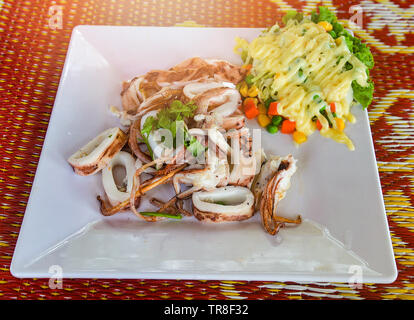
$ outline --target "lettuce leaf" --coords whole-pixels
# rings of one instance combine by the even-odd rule
[[[288,10],[285,15],[282,19],[282,22],[286,25],[289,20],[294,19],[300,22],[303,20],[303,13],[300,13],[295,10]]]
[[[353,40],[353,52],[356,57],[368,67],[368,69],[372,69],[374,65],[374,60],[371,52],[369,48],[364,43],[363,44],[359,38],[353,37],[352,42]]]
[[[371,103],[373,98],[374,86],[373,82],[370,80],[368,80],[368,86],[364,87],[360,86],[355,80],[352,82],[352,86],[354,99],[360,103],[364,109],[368,107]]]
[[[317,23],[321,21],[326,21],[332,24],[337,21],[337,19],[334,13],[330,11],[327,7],[321,6],[319,6],[319,13],[314,10],[311,14],[311,20],[315,23]]]
[[[363,63],[367,66],[367,73],[369,77],[369,70],[373,68],[374,64],[374,60],[371,52],[369,48],[366,44],[362,43],[360,39],[351,35],[337,20],[335,14],[325,7],[321,6],[319,8],[319,12],[313,11],[310,19],[315,23],[322,21],[326,21],[332,24],[333,29],[329,34],[335,39],[343,36],[346,44],[350,51],[352,53]],[[356,81],[352,81],[352,86],[354,99],[362,105],[364,109],[368,107],[373,100],[374,84],[370,78],[368,81],[368,86],[364,87],[360,86]],[[345,66],[345,70],[349,70],[354,67],[348,61]]]

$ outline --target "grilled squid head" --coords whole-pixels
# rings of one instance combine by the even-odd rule
[[[202,191],[193,193],[192,197],[194,216],[201,221],[213,222],[240,221],[250,218],[254,212],[254,197],[252,193],[248,188],[235,186],[227,186],[208,191]]]
[[[106,166],[113,157],[120,151],[127,141],[127,135],[119,128],[115,127],[104,131],[81,148],[71,156],[68,160],[69,163],[77,174],[84,176],[94,174]]]
[[[295,173],[296,169],[296,160],[290,155],[285,157],[275,156],[271,155],[263,164],[258,175],[255,180],[252,186],[252,190],[256,200],[256,209],[259,209],[259,205],[263,191],[270,180],[280,171],[289,167],[288,175],[285,180],[286,184],[290,185],[290,180],[291,176]],[[284,190],[283,197],[289,187],[288,185]]]
[[[274,235],[278,232],[278,230],[286,224],[301,224],[301,217],[299,216],[295,219],[285,218],[277,215],[277,207],[280,201],[285,197],[286,193],[290,186],[290,180],[296,170],[296,160],[290,155],[283,157],[272,156],[262,167],[258,179],[252,188],[255,195],[256,203],[259,208],[262,219],[262,223],[265,229],[269,234]]]

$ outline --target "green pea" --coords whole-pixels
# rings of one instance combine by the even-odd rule
[[[277,115],[275,116],[273,116],[272,119],[272,125],[276,126],[278,127],[281,123],[283,119],[281,116]]]
[[[278,126],[272,125],[274,124],[269,124],[266,128],[269,133],[274,134],[278,132]]]
[[[253,84],[253,81],[252,81],[254,77],[252,74],[250,74],[245,77],[245,81],[249,86]]]

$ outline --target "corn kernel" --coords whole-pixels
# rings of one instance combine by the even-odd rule
[[[249,88],[248,87],[247,83],[243,82],[239,90],[241,95],[244,97],[247,97],[248,95]]]
[[[324,31],[327,31],[328,32],[332,30],[333,28],[331,24],[329,22],[325,21],[321,21],[317,24],[321,26],[326,30]]]
[[[256,97],[258,95],[259,91],[259,89],[254,85],[252,86],[248,89],[248,96],[251,97]]]
[[[335,118],[336,122],[337,130],[342,132],[345,128],[345,124],[343,120],[344,119],[339,118]]]
[[[258,109],[260,114],[267,114],[267,108],[261,103],[258,104]]]
[[[295,131],[293,134],[293,138],[295,142],[299,144],[303,143],[307,140],[307,136],[303,133],[299,131]]]
[[[271,123],[271,119],[265,114],[259,114],[257,120],[258,118],[258,122],[261,127],[265,127]]]

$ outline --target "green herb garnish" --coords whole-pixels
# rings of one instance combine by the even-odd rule
[[[162,109],[157,113],[156,117],[151,116],[147,117],[142,129],[141,134],[143,138],[143,142],[146,144],[153,159],[153,152],[150,147],[148,141],[148,137],[151,132],[160,129],[166,129],[170,131],[174,140],[174,147],[176,147],[175,143],[175,139],[177,135],[177,130],[183,130],[184,144],[187,149],[196,157],[205,151],[205,147],[194,137],[188,134],[188,130],[184,124],[184,119],[193,117],[197,106],[192,102],[185,104],[178,100],[174,100],[168,108]]]

